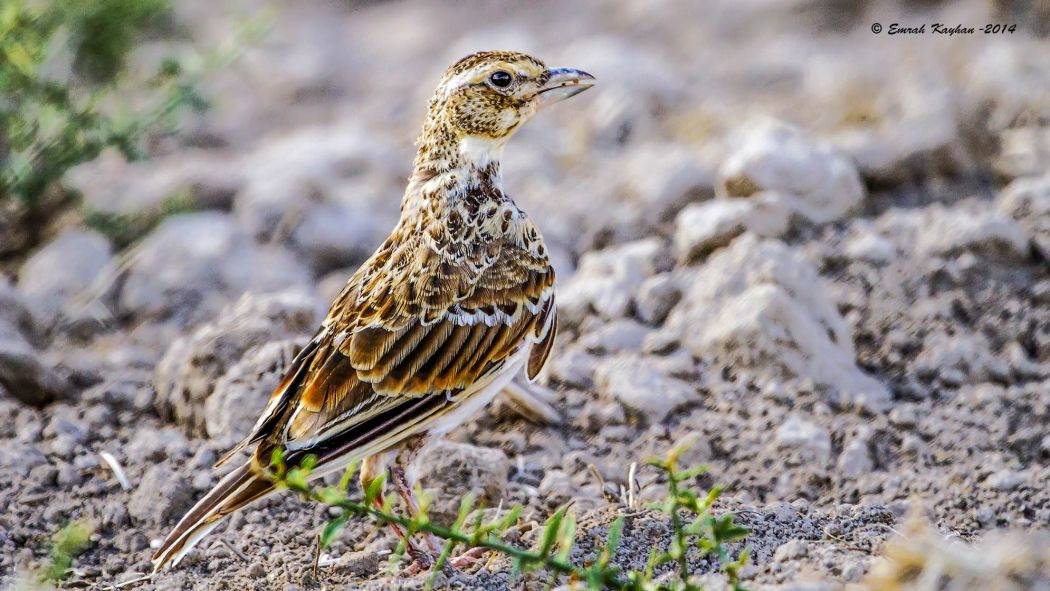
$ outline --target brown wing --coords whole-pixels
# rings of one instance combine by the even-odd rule
[[[534,347],[527,367],[532,377],[548,354],[555,328],[554,273],[546,258],[512,244],[487,245],[484,255],[492,262],[480,268],[454,263],[412,240],[380,254],[355,275],[337,301],[313,345],[312,352],[289,371],[284,390],[275,393],[272,412],[283,417],[265,430],[285,444],[305,444],[355,427],[420,397],[456,394],[500,367],[522,346]]]

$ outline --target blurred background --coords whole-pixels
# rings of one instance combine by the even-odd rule
[[[1009,548],[1046,548],[1050,512],[1050,203],[1050,3],[1039,1],[880,2],[874,1],[433,2],[110,0],[91,3],[8,0],[0,10],[0,417],[0,518],[0,579],[45,560],[50,533],[71,521],[91,524],[91,542],[74,564],[73,580],[110,582],[147,571],[149,547],[216,478],[209,465],[252,424],[282,369],[351,274],[393,228],[427,101],[447,65],[476,50],[511,49],[594,74],[597,87],[538,116],[513,139],[502,160],[506,190],[538,222],[557,264],[562,333],[535,395],[551,408],[545,420],[522,416],[501,401],[424,462],[425,482],[454,517],[459,495],[472,490],[490,503],[524,503],[527,518],[540,520],[566,500],[600,527],[627,478],[627,465],[691,439],[691,460],[713,466],[701,485],[725,484],[727,501],[752,528],[748,579],[754,588],[788,588],[802,580],[836,590],[847,584],[881,585],[871,573],[888,543],[918,555],[957,556],[944,539]],[[391,585],[369,561],[394,543],[363,523],[331,547],[333,566],[311,580],[312,536],[269,527],[278,518],[310,530],[324,522],[324,511],[284,497],[251,509],[215,536],[267,561],[254,570],[224,543],[204,543],[185,567],[140,588],[209,588],[220,577],[239,588],[314,589],[320,584]],[[1025,556],[1009,566],[1046,582],[1050,556]],[[925,521],[906,541],[889,541],[909,514]],[[975,576],[1005,579],[995,558]],[[640,528],[632,534],[640,549],[660,535]],[[974,33],[938,34],[933,24],[974,28]],[[890,35],[893,24],[926,32]]]

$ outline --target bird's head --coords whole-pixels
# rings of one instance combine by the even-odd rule
[[[578,94],[592,86],[594,77],[580,70],[569,68],[549,68],[541,61],[522,53],[506,51],[488,51],[469,55],[449,67],[431,100],[428,118],[421,141],[421,156],[433,161],[448,158],[465,160],[480,166],[497,157],[511,135],[542,108]]]

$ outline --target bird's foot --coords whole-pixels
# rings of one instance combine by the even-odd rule
[[[433,556],[428,552],[413,544],[409,544],[408,554],[411,559],[411,563],[406,567],[405,571],[410,577],[427,571],[431,569],[435,562]]]
[[[458,570],[462,570],[470,568],[478,564],[489,549],[481,547],[474,547],[453,558],[448,561],[449,565]]]

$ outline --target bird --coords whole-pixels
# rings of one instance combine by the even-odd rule
[[[462,58],[446,70],[430,101],[395,227],[385,241],[351,276],[311,340],[296,355],[249,434],[218,461],[217,467],[250,449],[250,457],[226,475],[182,517],[153,553],[154,573],[177,564],[196,544],[232,513],[277,491],[268,467],[276,449],[290,468],[313,456],[312,479],[359,462],[361,487],[386,474],[411,513],[418,512],[410,466],[419,451],[473,417],[519,374],[535,380],[548,359],[558,329],[554,271],[548,249],[535,222],[503,189],[500,161],[508,139],[540,110],[592,88],[596,78],[577,68],[550,68],[534,57],[515,51],[481,51]],[[419,562],[435,551],[431,538],[429,553],[395,527]]]

